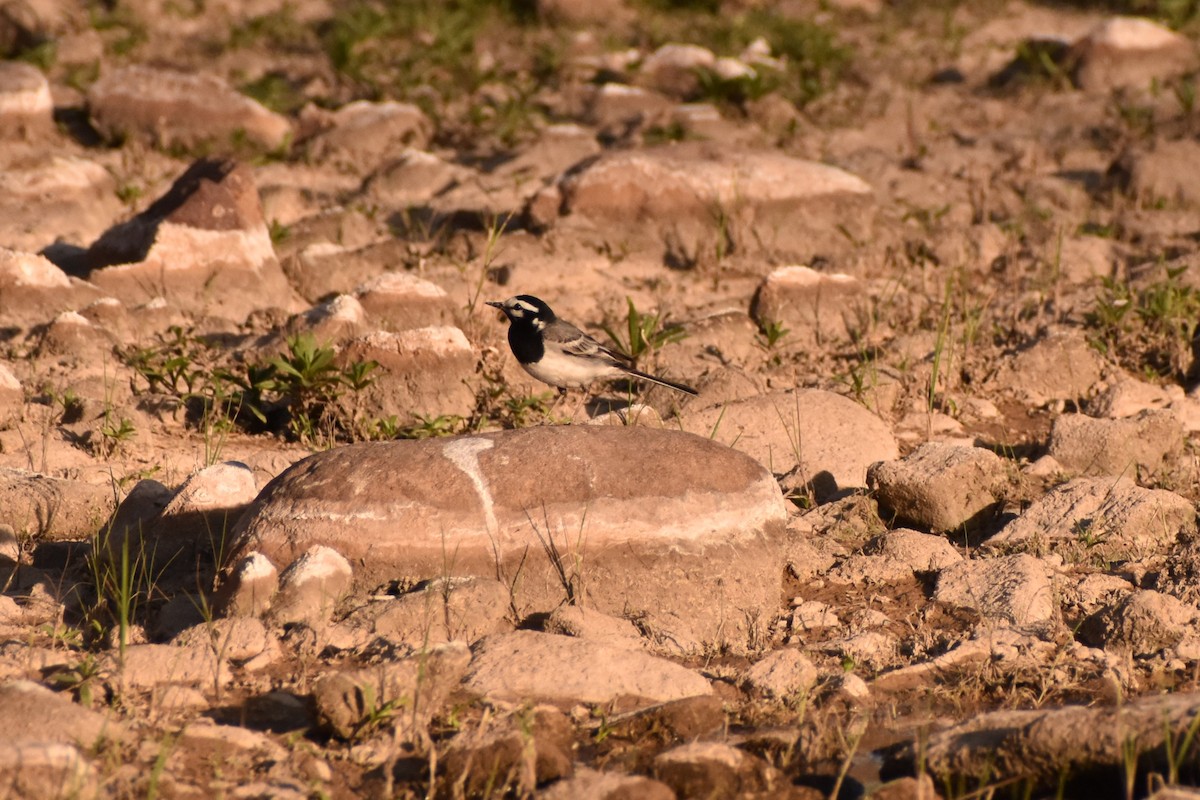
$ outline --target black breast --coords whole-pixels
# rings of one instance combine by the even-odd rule
[[[544,346],[541,334],[530,326],[514,323],[508,329],[508,340],[512,351],[519,363],[528,364],[540,361],[544,354]]]

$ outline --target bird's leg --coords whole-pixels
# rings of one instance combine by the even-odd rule
[[[562,387],[554,387],[556,392],[555,397],[547,409],[547,417],[553,420],[559,407],[563,401],[566,395],[568,390]]]

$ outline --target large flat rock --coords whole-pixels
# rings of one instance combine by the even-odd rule
[[[236,527],[226,575],[233,576],[237,562],[258,552],[281,570],[315,546],[331,547],[354,567],[354,591],[369,590],[389,581],[477,575],[500,579],[510,587],[513,610],[519,617],[574,602],[617,616],[645,616],[680,640],[737,645],[778,607],[782,561],[779,547],[787,511],[779,489],[769,472],[751,458],[702,436],[653,429],[564,426],[537,428],[431,440],[357,444],[321,453],[297,463],[269,484]]]

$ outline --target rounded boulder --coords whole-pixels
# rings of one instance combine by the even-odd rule
[[[315,545],[330,547],[343,555],[354,568],[354,592],[368,591],[392,581],[411,583],[451,576],[497,577],[509,587],[514,614],[546,613],[565,603],[583,605],[611,615],[641,618],[685,641],[741,646],[771,617],[779,603],[785,503],[770,473],[748,456],[705,438],[681,432],[639,428],[559,426],[427,440],[356,444],[321,453],[298,462],[267,486],[236,527],[226,573],[232,577],[239,561],[261,554],[281,571]]]

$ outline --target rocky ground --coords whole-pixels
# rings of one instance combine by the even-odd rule
[[[1200,306],[1200,162],[1196,4],[687,0],[92,2],[3,0],[0,4],[0,562],[0,797],[992,797],[1193,797],[1200,774],[1200,472],[1193,336]],[[697,398],[634,383],[557,397],[517,368],[490,299],[536,294],[652,372],[697,386]]]

